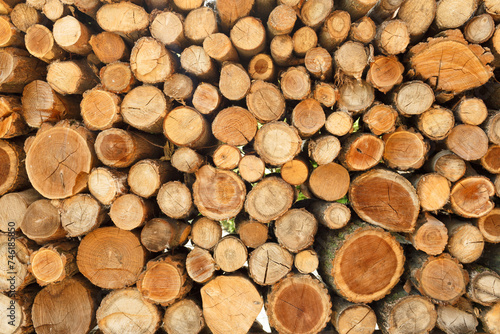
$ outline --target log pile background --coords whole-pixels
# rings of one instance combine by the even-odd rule
[[[500,4],[497,0],[223,0],[204,3],[200,0],[0,0],[0,291],[0,333],[264,333],[256,318],[264,307],[272,330],[281,333],[374,333],[376,326],[384,333],[500,333],[500,85],[496,79],[500,56]]]

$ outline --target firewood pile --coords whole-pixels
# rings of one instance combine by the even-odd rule
[[[500,84],[496,80],[500,57],[500,0],[233,0],[0,0],[0,307],[0,334],[78,334],[82,333],[129,334],[264,333],[263,309],[273,332],[295,334],[333,333],[366,334],[375,332],[407,334],[442,332],[449,334],[500,333]]]

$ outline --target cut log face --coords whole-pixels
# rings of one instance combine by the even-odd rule
[[[211,254],[208,250],[195,246],[191,252],[187,255],[186,262],[186,270],[189,276],[194,282],[201,283],[205,283],[214,278],[215,272],[218,268],[218,266],[213,258]]]
[[[136,195],[132,194],[126,194],[119,197],[112,203],[109,213],[109,215],[114,224],[121,229],[129,231],[144,225],[147,220],[150,219],[153,214],[154,209],[151,202]]]
[[[106,31],[114,32],[130,40],[135,40],[143,34],[149,25],[149,16],[145,9],[130,2],[125,3],[111,3],[103,5],[96,13],[96,20],[101,28]]]
[[[265,164],[263,160],[258,157],[254,155],[245,155],[240,161],[238,168],[239,168],[239,172],[243,180],[253,183],[259,180],[264,176],[265,170]]]
[[[304,274],[308,274],[313,273],[317,269],[319,264],[319,260],[318,256],[316,252],[310,249],[306,249],[296,254],[294,261],[294,265],[300,273]]]
[[[234,106],[232,107],[226,108],[220,111],[215,118],[212,124],[212,132],[215,138],[227,144],[235,146],[245,145],[253,139],[257,131],[257,121],[249,111],[240,107]]]
[[[194,222],[192,226],[191,235],[191,239],[194,244],[204,249],[212,249],[219,241],[222,235],[222,229],[219,223],[215,221],[208,219],[204,217],[201,217]]]
[[[1,259],[4,263],[2,267],[5,269],[0,272],[0,291],[4,292],[11,291],[20,291],[27,285],[35,281],[32,275],[28,270],[28,266],[30,255],[32,251],[27,245],[27,241],[26,238],[15,238],[15,255],[12,260],[8,258],[9,254],[9,249],[11,249],[12,244],[9,245],[9,237],[3,233],[0,236],[0,251],[2,251]],[[10,274],[7,266],[9,259],[12,263],[8,264],[12,264],[16,269],[15,274]],[[15,276],[15,281],[12,283],[11,276]]]
[[[320,272],[324,280],[342,296],[349,301],[357,303],[366,303],[383,298],[398,282],[404,268],[404,258],[403,251],[400,245],[390,233],[377,228],[359,225],[344,228],[346,233],[335,236],[334,232],[329,232],[320,236],[321,241],[318,245],[318,253],[324,260],[320,265]],[[377,262],[377,266],[372,265]]]
[[[272,122],[264,125],[257,131],[254,142],[254,148],[261,158],[267,163],[274,165],[281,165],[291,160],[299,153],[302,141],[296,129],[282,122]]]
[[[352,207],[359,217],[368,222],[375,225],[381,226],[391,231],[410,232],[414,229],[418,215],[420,206],[417,194],[410,182],[400,175],[386,170],[376,169],[365,173],[354,179],[350,186],[349,197]]]
[[[435,106],[422,113],[419,117],[417,125],[422,134],[429,138],[429,139],[437,141],[445,139],[449,135],[453,128],[455,123],[455,119],[451,110],[444,108]]]
[[[411,56],[410,63],[416,74],[425,80],[429,80],[431,86],[434,86],[437,91],[444,91],[456,94],[482,85],[488,81],[492,74],[491,69],[487,64],[493,59],[492,54],[475,45],[468,45],[459,31],[456,30],[448,32],[447,36],[430,39],[428,43],[422,43],[412,48],[409,52]]]
[[[45,334],[59,332],[65,332],[70,331],[71,333],[80,334],[88,333],[93,327],[95,323],[96,303],[92,297],[91,293],[92,291],[87,282],[80,278],[70,278],[56,284],[51,284],[38,293],[34,300],[32,312],[33,325],[37,333],[41,333]]]
[[[253,17],[249,16],[238,20],[230,32],[230,37],[233,44],[242,58],[249,58],[263,51],[265,46],[266,36],[266,31],[261,21]]]
[[[383,140],[373,135],[367,134],[352,135],[343,146],[340,159],[345,167],[350,171],[360,171],[367,170],[377,165],[381,161],[384,151],[384,144]]]
[[[199,45],[203,44],[204,39],[210,35],[218,32],[217,21],[215,12],[211,8],[207,7],[200,7],[189,12],[186,17],[184,23],[184,33],[186,38],[191,42]]]
[[[186,146],[192,148],[202,148],[206,146],[211,139],[211,135],[208,123],[196,109],[185,106],[181,106],[170,111],[163,121],[163,132],[170,141],[179,146]]]
[[[60,209],[61,221],[62,226],[67,233],[67,237],[73,237],[82,236],[99,227],[101,223],[105,220],[105,211],[99,202],[89,194],[79,194],[64,200]]]
[[[447,178],[449,181],[454,182],[458,181],[465,174],[466,170],[466,164],[464,160],[452,152],[445,150],[439,152],[430,160],[429,167],[430,171],[434,171]]]
[[[256,248],[260,246],[266,242],[268,238],[268,225],[249,219],[237,223],[237,232],[240,238],[245,245],[250,248]]]
[[[277,239],[280,244],[291,252],[296,253],[312,245],[317,229],[318,223],[315,217],[310,213],[304,209],[291,209],[276,220],[274,227]]]
[[[333,310],[331,323],[340,334],[372,334],[375,330],[377,323],[377,319],[375,313],[368,305],[362,304],[355,304],[342,300],[336,299],[334,298],[332,303],[333,305]]]
[[[129,231],[125,231],[115,227],[102,227],[86,235],[82,240],[78,249],[77,264],[80,272],[91,281],[94,285],[108,289],[116,289],[125,287],[134,284],[137,280],[143,268],[145,261],[146,252],[140,243],[139,239],[136,235]]]
[[[214,259],[220,269],[226,272],[233,272],[239,269],[244,265],[247,260],[248,255],[246,247],[240,239],[234,236],[226,236],[220,240],[217,244],[214,249]]]
[[[216,334],[230,333],[239,334],[243,334],[247,333],[263,306],[263,301],[258,291],[249,279],[238,276],[218,276],[201,288],[201,295],[203,306],[203,314],[207,325],[212,332]]]
[[[487,153],[481,158],[481,165],[489,172],[493,174],[500,174],[500,145],[493,145],[488,148],[488,149]]]
[[[292,334],[318,333],[325,327],[331,316],[331,301],[324,284],[308,275],[291,275],[275,285],[267,297],[266,308],[271,326],[281,333]]]
[[[339,140],[334,136],[328,135],[323,135],[315,139],[311,139],[308,144],[308,153],[309,157],[313,160],[319,165],[324,165],[332,162],[337,157],[340,152],[341,148],[341,144]],[[282,174],[283,172],[283,166],[282,168]]]
[[[361,112],[365,110],[371,106],[375,98],[374,93],[374,87],[363,80],[358,81],[356,80],[346,79],[343,84],[339,88],[340,99],[338,103],[339,107],[344,108],[353,113],[357,113]]]
[[[429,143],[425,142],[421,134],[412,130],[398,129],[396,132],[384,135],[383,139],[385,143],[383,158],[388,166],[399,170],[417,169],[423,166],[429,147]]]
[[[253,80],[259,80],[270,81],[274,79],[276,74],[276,67],[273,62],[273,59],[268,54],[261,53],[251,58],[248,67],[248,72],[250,76]]]
[[[445,204],[449,201],[451,184],[445,177],[435,173],[431,173],[423,175],[417,179],[414,183],[422,210],[427,211],[436,211],[443,208]]]
[[[115,333],[124,333],[128,331],[132,328],[141,329],[141,333],[154,333],[158,328],[160,323],[161,317],[159,309],[153,304],[145,300],[137,288],[128,288],[126,289],[114,290],[103,299],[96,313],[97,323],[98,327],[106,334]]]
[[[214,168],[206,164],[196,172],[196,180],[193,186],[193,193],[194,203],[202,214],[209,219],[220,220],[231,218],[236,216],[241,210],[245,201],[245,197],[246,191],[244,183],[238,175],[231,171],[222,170]]]
[[[67,232],[62,228],[60,212],[48,199],[41,199],[32,203],[28,208],[20,227],[22,232],[30,239],[40,244],[50,241],[61,239],[65,237]]]
[[[82,117],[86,126],[91,130],[105,130],[122,121],[122,118],[120,114],[120,108],[121,98],[115,94],[99,89],[93,89],[84,93],[82,101],[80,105]]]
[[[309,178],[309,183],[308,185],[311,191],[319,198],[328,201],[332,201],[339,200],[347,194],[350,182],[350,177],[348,171],[340,165],[332,162],[328,164],[319,166],[313,170]]]
[[[351,218],[351,211],[346,205],[336,202],[332,202],[316,201],[308,208],[315,216],[321,224],[331,229],[339,229],[343,227],[348,223]]]
[[[104,89],[114,93],[125,93],[129,92],[136,81],[128,63],[116,62],[102,67],[100,73],[101,83]]]
[[[484,306],[491,306],[500,301],[500,293],[498,292],[500,287],[500,275],[490,269],[477,265],[473,265],[469,271],[470,282],[467,291],[467,297],[473,301]]]
[[[292,185],[298,185],[302,184],[307,181],[309,173],[309,166],[308,162],[301,158],[296,158],[286,163],[281,167],[281,171],[280,173],[282,178],[288,183]]]
[[[176,255],[171,255],[152,260],[148,262],[145,271],[139,277],[137,284],[138,289],[147,301],[164,306],[171,305],[173,302],[182,298],[191,290],[192,283],[187,274],[185,267],[185,255],[180,254]]]
[[[480,314],[480,318],[484,327],[485,330],[492,333],[499,333],[500,331],[500,326],[498,325],[500,322],[500,303],[496,304],[490,308],[485,310]],[[472,327],[473,330],[476,327]]]
[[[485,240],[485,241],[493,243],[500,243],[500,208],[494,208],[492,211],[484,216],[477,219],[477,226],[481,232]]]
[[[471,303],[463,298],[459,300],[458,305],[439,305],[437,308],[437,327],[446,333],[449,334],[460,332],[466,334],[471,334],[476,333],[477,329],[478,321]]]
[[[263,223],[267,223],[277,218],[286,212],[291,206],[293,202],[294,192],[292,186],[290,185],[280,178],[272,176],[273,177],[268,177],[259,182],[248,194],[245,201],[245,211],[254,219]]]
[[[326,19],[319,33],[319,39],[320,45],[329,51],[333,51],[335,47],[339,45],[347,38],[349,31],[351,23],[351,18],[349,13],[340,10],[336,10],[329,15]]]
[[[445,225],[440,221],[426,212],[418,221],[414,231],[408,236],[415,249],[420,250],[429,255],[438,255],[443,252],[448,242],[448,231]]]
[[[219,88],[223,96],[232,101],[237,101],[243,99],[247,94],[249,90],[251,85],[250,78],[245,70],[241,65],[234,63],[224,63],[220,71]]]
[[[478,218],[487,214],[494,208],[494,202],[489,198],[494,195],[495,191],[493,183],[487,178],[483,176],[470,176],[459,181],[452,187],[450,199],[452,209],[457,214],[466,218]]]
[[[18,230],[30,204],[42,197],[35,189],[28,189],[21,192],[13,192],[0,197],[0,231],[4,232],[8,232],[10,227],[14,227],[15,230]]]
[[[446,143],[449,149],[466,161],[481,159],[487,152],[488,148],[488,139],[484,131],[480,128],[476,126],[465,124],[461,124],[454,127],[451,131],[446,140]]]
[[[416,80],[416,81],[405,82],[394,95],[394,104],[400,113],[405,116],[418,115],[429,109],[432,105],[435,99],[433,90],[430,86],[421,81]]]
[[[163,327],[168,334],[198,334],[205,326],[205,322],[203,318],[203,314],[201,309],[192,299],[184,299],[177,302],[168,307],[163,318]]]
[[[151,37],[143,37],[136,42],[134,47],[131,52],[130,62],[131,69],[137,79],[143,82],[152,84],[161,82],[174,73],[175,69],[174,59],[169,50],[167,50],[163,44]]]
[[[2,172],[0,175],[0,196],[10,191],[13,191],[23,187],[27,186],[28,179],[24,160],[26,156],[24,152],[20,146],[14,143],[2,140],[0,140],[0,171]]]
[[[476,261],[482,254],[484,247],[484,239],[479,229],[475,225],[464,223],[457,221],[446,222],[449,236],[449,239],[447,247],[450,254],[462,263],[470,263]]]
[[[323,109],[319,102],[314,99],[310,98],[298,103],[296,107],[293,109],[292,116],[292,125],[297,128],[302,138],[310,137],[316,133],[322,128],[325,123],[326,117]]]
[[[285,100],[279,89],[273,84],[265,82],[261,80],[257,80],[252,83],[249,93],[246,97],[246,102],[249,110],[261,123],[265,123],[279,120],[285,111]]]
[[[186,185],[178,181],[171,181],[162,185],[158,192],[157,201],[161,211],[169,217],[176,219],[186,218],[193,213],[193,204],[191,192]]]
[[[30,264],[29,269],[37,280],[37,283],[42,286],[61,281],[67,277],[70,277],[78,271],[76,264],[76,256],[77,244],[69,242],[64,242],[54,245],[47,245],[31,254],[30,259]]]
[[[345,111],[340,110],[332,113],[327,117],[325,124],[325,129],[333,135],[338,137],[346,135],[352,132],[353,123],[353,119],[350,113]]]
[[[167,218],[154,218],[148,221],[141,231],[140,239],[145,248],[152,252],[160,252],[166,249],[170,250],[180,245],[184,244],[187,240],[191,230],[191,226],[183,222]]]

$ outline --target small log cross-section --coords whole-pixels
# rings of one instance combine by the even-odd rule
[[[308,275],[296,275],[292,274],[273,286],[267,297],[266,308],[269,318],[270,325],[280,333],[287,334],[295,334],[318,333],[324,328],[330,319],[332,306],[330,297],[324,285],[318,280]]]
[[[258,285],[271,285],[276,283],[292,270],[293,258],[292,254],[278,244],[269,242],[257,247],[250,255],[249,262],[249,275]]]
[[[214,334],[222,334],[226,333],[243,334],[247,333],[261,310],[263,305],[263,301],[258,291],[249,279],[241,276],[219,276],[204,285],[201,289],[201,295],[203,306],[203,314],[207,325]]]

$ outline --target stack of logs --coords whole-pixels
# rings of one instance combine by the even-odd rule
[[[0,333],[153,333],[163,330],[170,334],[264,332],[256,320],[264,306],[271,328],[280,333],[373,333],[377,325],[383,333],[426,333],[439,330],[449,334],[500,333],[500,85],[494,78],[500,61],[500,2],[496,0],[222,0],[204,3],[200,0],[0,0],[0,268]]]

